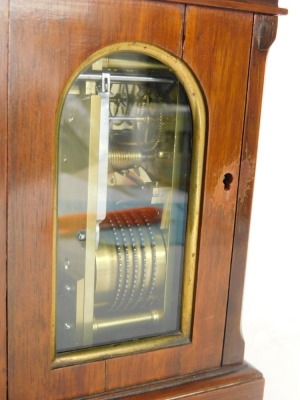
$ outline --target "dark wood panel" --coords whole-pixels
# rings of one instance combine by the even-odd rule
[[[6,204],[7,186],[6,187],[7,179],[7,84],[8,80],[7,73],[8,15],[8,2],[5,0],[0,2],[0,106],[0,192],[0,273],[0,358],[0,399],[6,399],[6,375],[7,371],[6,360],[6,352],[7,348],[6,343],[6,253],[7,255],[6,243],[7,202]]]
[[[240,176],[233,250],[228,307],[225,336],[224,345],[223,364],[226,365],[242,362],[244,354],[244,341],[240,332],[242,303],[248,241],[254,182],[261,107],[265,65],[267,53],[268,49],[275,39],[277,27],[277,17],[273,16],[264,16],[256,15],[254,22],[254,31],[252,43],[251,60],[249,78],[244,136],[241,161]]]
[[[275,0],[259,0],[261,1],[253,0],[164,0],[167,2],[201,6],[208,7],[224,9],[236,10],[252,12],[273,15],[285,15],[288,13],[287,9],[277,7],[279,1]]]
[[[252,15],[247,13],[229,12],[222,10],[203,9],[188,6],[187,13],[184,59],[194,71],[201,84],[207,100],[208,120],[208,137],[203,208],[198,278],[193,341],[197,343],[197,352],[184,352],[181,362],[181,372],[187,372],[187,367],[192,365],[195,370],[205,367],[202,360],[210,361],[211,368],[221,363],[220,353],[222,350],[230,271],[232,242],[234,227],[242,139],[249,59],[252,31]],[[224,186],[223,181],[225,174],[231,174],[233,179],[228,191]]]
[[[103,391],[105,387],[105,362],[93,362],[88,364],[51,370],[53,355],[51,346],[52,338],[52,283],[54,180],[55,156],[55,114],[61,92],[68,79],[83,60],[102,47],[120,41],[146,41],[163,47],[179,56],[181,51],[182,22],[183,6],[169,4],[163,9],[160,3],[140,1],[114,1],[76,0],[71,2],[40,0],[28,3],[18,0],[11,0],[10,52],[10,93],[9,110],[11,117],[9,123],[9,230],[8,234],[9,252],[9,329],[10,333],[9,354],[9,376],[12,383],[9,389],[10,398],[16,400],[38,398],[66,399]]]

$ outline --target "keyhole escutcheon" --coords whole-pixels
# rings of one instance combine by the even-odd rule
[[[231,184],[233,181],[233,175],[230,173],[226,173],[223,178],[224,190],[227,191],[231,189]]]

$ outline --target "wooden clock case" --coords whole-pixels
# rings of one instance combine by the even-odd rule
[[[1,180],[0,203],[1,222],[0,263],[0,398],[13,400],[46,399],[187,399],[194,400],[231,399],[260,400],[263,396],[264,379],[261,374],[243,361],[244,342],[240,332],[240,318],[255,167],[265,63],[268,50],[275,38],[278,14],[286,14],[286,10],[278,8],[276,0],[117,0],[35,1],[3,0],[0,6],[0,73],[1,87],[0,128]],[[198,265],[195,293],[192,336],[190,344],[97,360],[59,365],[55,363],[53,313],[53,219],[55,175],[55,120],[60,96],[69,78],[79,65],[95,51],[118,42],[141,42],[158,46],[184,61],[198,80],[206,102],[207,122],[204,172],[197,261]]]

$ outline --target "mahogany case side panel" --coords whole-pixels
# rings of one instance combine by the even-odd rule
[[[224,344],[223,365],[239,363],[243,362],[244,350],[244,341],[240,332],[241,316],[243,293],[250,223],[254,183],[261,108],[265,66],[268,50],[275,39],[277,28],[277,16],[271,16],[255,15],[254,21],[251,54],[245,122],[240,171],[240,177],[235,228],[228,304],[226,326]]]

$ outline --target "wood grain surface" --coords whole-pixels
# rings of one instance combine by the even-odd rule
[[[6,203],[7,191],[7,84],[8,80],[7,71],[7,52],[8,30],[8,2],[5,0],[0,2],[0,106],[0,192],[0,274],[0,359],[0,398],[5,400],[6,396],[7,368],[6,364],[7,356],[6,352],[7,348],[6,341],[6,258],[7,253],[6,242],[7,202]]]
[[[212,372],[202,373],[195,374],[161,382],[158,382],[151,385],[127,389],[129,390],[111,392],[104,395],[94,396],[89,399],[98,400],[119,399],[126,400],[173,400],[186,398],[196,400],[262,400],[264,387],[264,380],[261,373],[249,365],[245,364],[231,369],[224,368],[222,372],[217,370]]]
[[[216,11],[209,9],[202,10],[196,7],[187,7],[187,27],[185,44],[184,59],[194,71],[200,82],[206,95],[209,123],[203,209],[197,294],[195,311],[194,338],[199,344],[198,350],[202,357],[195,358],[195,369],[203,368],[200,358],[210,359],[213,366],[222,361],[218,358],[222,350],[230,270],[232,241],[235,217],[244,116],[250,48],[252,32],[252,15],[234,12]],[[222,184],[223,178],[229,172],[233,178],[230,190],[225,190]],[[183,353],[182,370],[191,362],[189,354]],[[208,347],[203,345],[209,341],[209,337],[215,337]],[[204,323],[207,329],[203,330]]]
[[[234,10],[245,11],[271,15],[286,15],[288,11],[284,8],[278,8],[278,0],[164,0],[167,2],[173,3],[177,3],[191,5],[195,5],[214,8]],[[161,1],[157,0],[155,1]]]
[[[277,17],[273,16],[268,16],[256,15],[254,21],[249,78],[243,143],[240,172],[240,180],[239,187],[232,259],[231,275],[229,293],[227,317],[224,345],[223,365],[227,365],[242,362],[244,354],[244,341],[240,331],[243,292],[247,255],[247,249],[250,225],[250,221],[254,184],[257,150],[259,134],[259,129],[264,79],[265,65],[268,50],[275,39],[277,27]]]

